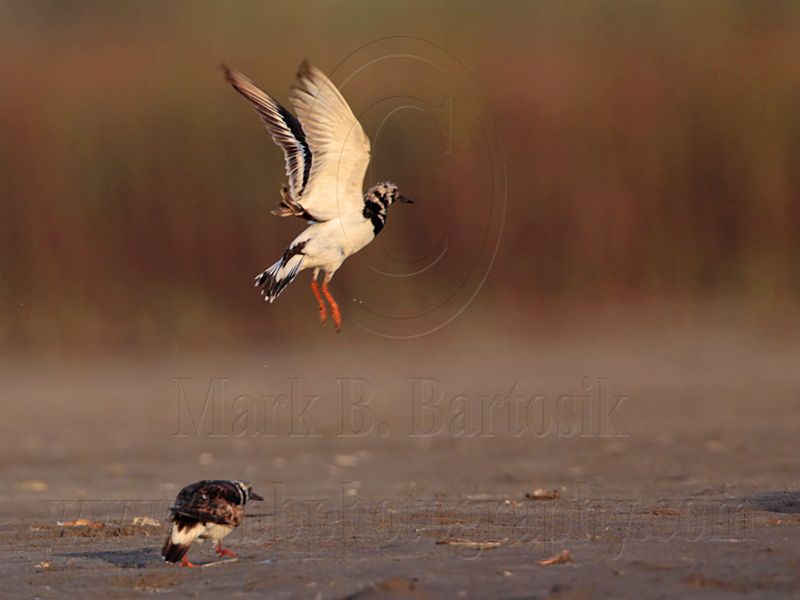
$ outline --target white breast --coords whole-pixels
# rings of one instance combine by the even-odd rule
[[[359,215],[344,215],[340,218],[312,225],[301,234],[297,239],[307,241],[304,251],[305,256],[303,268],[314,268],[321,267],[330,272],[335,271],[347,257],[360,250],[375,238],[372,223]]]

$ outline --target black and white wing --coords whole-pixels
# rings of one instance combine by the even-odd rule
[[[283,149],[286,162],[286,172],[289,182],[289,196],[295,203],[299,201],[307,184],[312,166],[311,154],[303,128],[298,120],[291,113],[258,87],[247,77],[222,65],[226,80],[243,96],[250,101],[266,125],[276,145]]]
[[[305,61],[301,65],[297,74],[297,84],[292,87],[290,99],[306,137],[306,141],[313,157],[308,178],[300,201],[304,209],[318,221],[331,220],[345,213],[363,210],[363,181],[370,158],[370,142],[363,129],[340,92],[322,71]]]

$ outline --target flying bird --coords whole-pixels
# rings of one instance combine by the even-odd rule
[[[271,304],[302,270],[313,269],[311,288],[317,302],[321,323],[325,324],[328,316],[323,297],[327,300],[336,330],[341,330],[341,310],[330,292],[328,284],[345,259],[370,243],[385,227],[388,207],[395,202],[414,202],[399,193],[396,184],[386,181],[374,185],[364,192],[362,187],[370,156],[370,141],[340,92],[321,70],[305,61],[299,67],[296,84],[291,88],[289,99],[296,112],[296,117],[243,75],[223,65],[222,69],[228,82],[251,103],[265,124],[275,144],[282,148],[285,156],[288,182],[281,187],[281,202],[271,213],[283,217],[295,216],[308,220],[311,224],[291,242],[277,262],[255,277],[255,285]],[[321,293],[318,278],[321,271],[323,275]]]
[[[195,567],[187,558],[187,552],[195,539],[211,539],[216,541],[215,551],[221,556],[237,556],[230,550],[222,548],[220,541],[241,524],[244,516],[244,508],[247,502],[253,500],[260,501],[264,498],[253,492],[249,482],[235,480],[204,480],[186,486],[179,493],[174,504],[170,509],[173,528],[162,549],[162,555],[165,561],[175,563],[180,561],[182,566]]]

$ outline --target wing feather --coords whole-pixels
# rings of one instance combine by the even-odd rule
[[[274,141],[284,152],[286,163],[286,173],[289,180],[289,196],[295,201],[299,200],[309,179],[312,166],[312,155],[302,125],[291,113],[258,87],[247,77],[222,65],[226,80],[243,96],[251,103],[267,127]]]
[[[318,221],[330,220],[348,212],[363,210],[363,181],[370,158],[370,142],[363,129],[340,92],[321,70],[304,61],[297,72],[297,83],[291,88],[290,101],[294,107],[306,137],[306,141],[314,157],[301,201],[303,208]]]

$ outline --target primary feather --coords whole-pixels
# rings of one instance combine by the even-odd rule
[[[363,129],[340,92],[322,71],[305,61],[301,65],[297,74],[297,84],[293,86],[290,98],[300,120],[313,158],[309,179],[301,201],[304,208],[318,221],[336,218],[346,212],[359,212],[362,206],[363,181],[370,158],[370,143]]]
[[[261,117],[270,133],[275,144],[283,149],[286,162],[286,172],[289,182],[288,190],[290,198],[295,201],[299,200],[309,177],[311,166],[311,155],[302,126],[298,120],[286,109],[259,88],[249,79],[240,73],[230,70],[227,66],[221,65],[227,80],[235,89],[252,103],[256,111]]]

